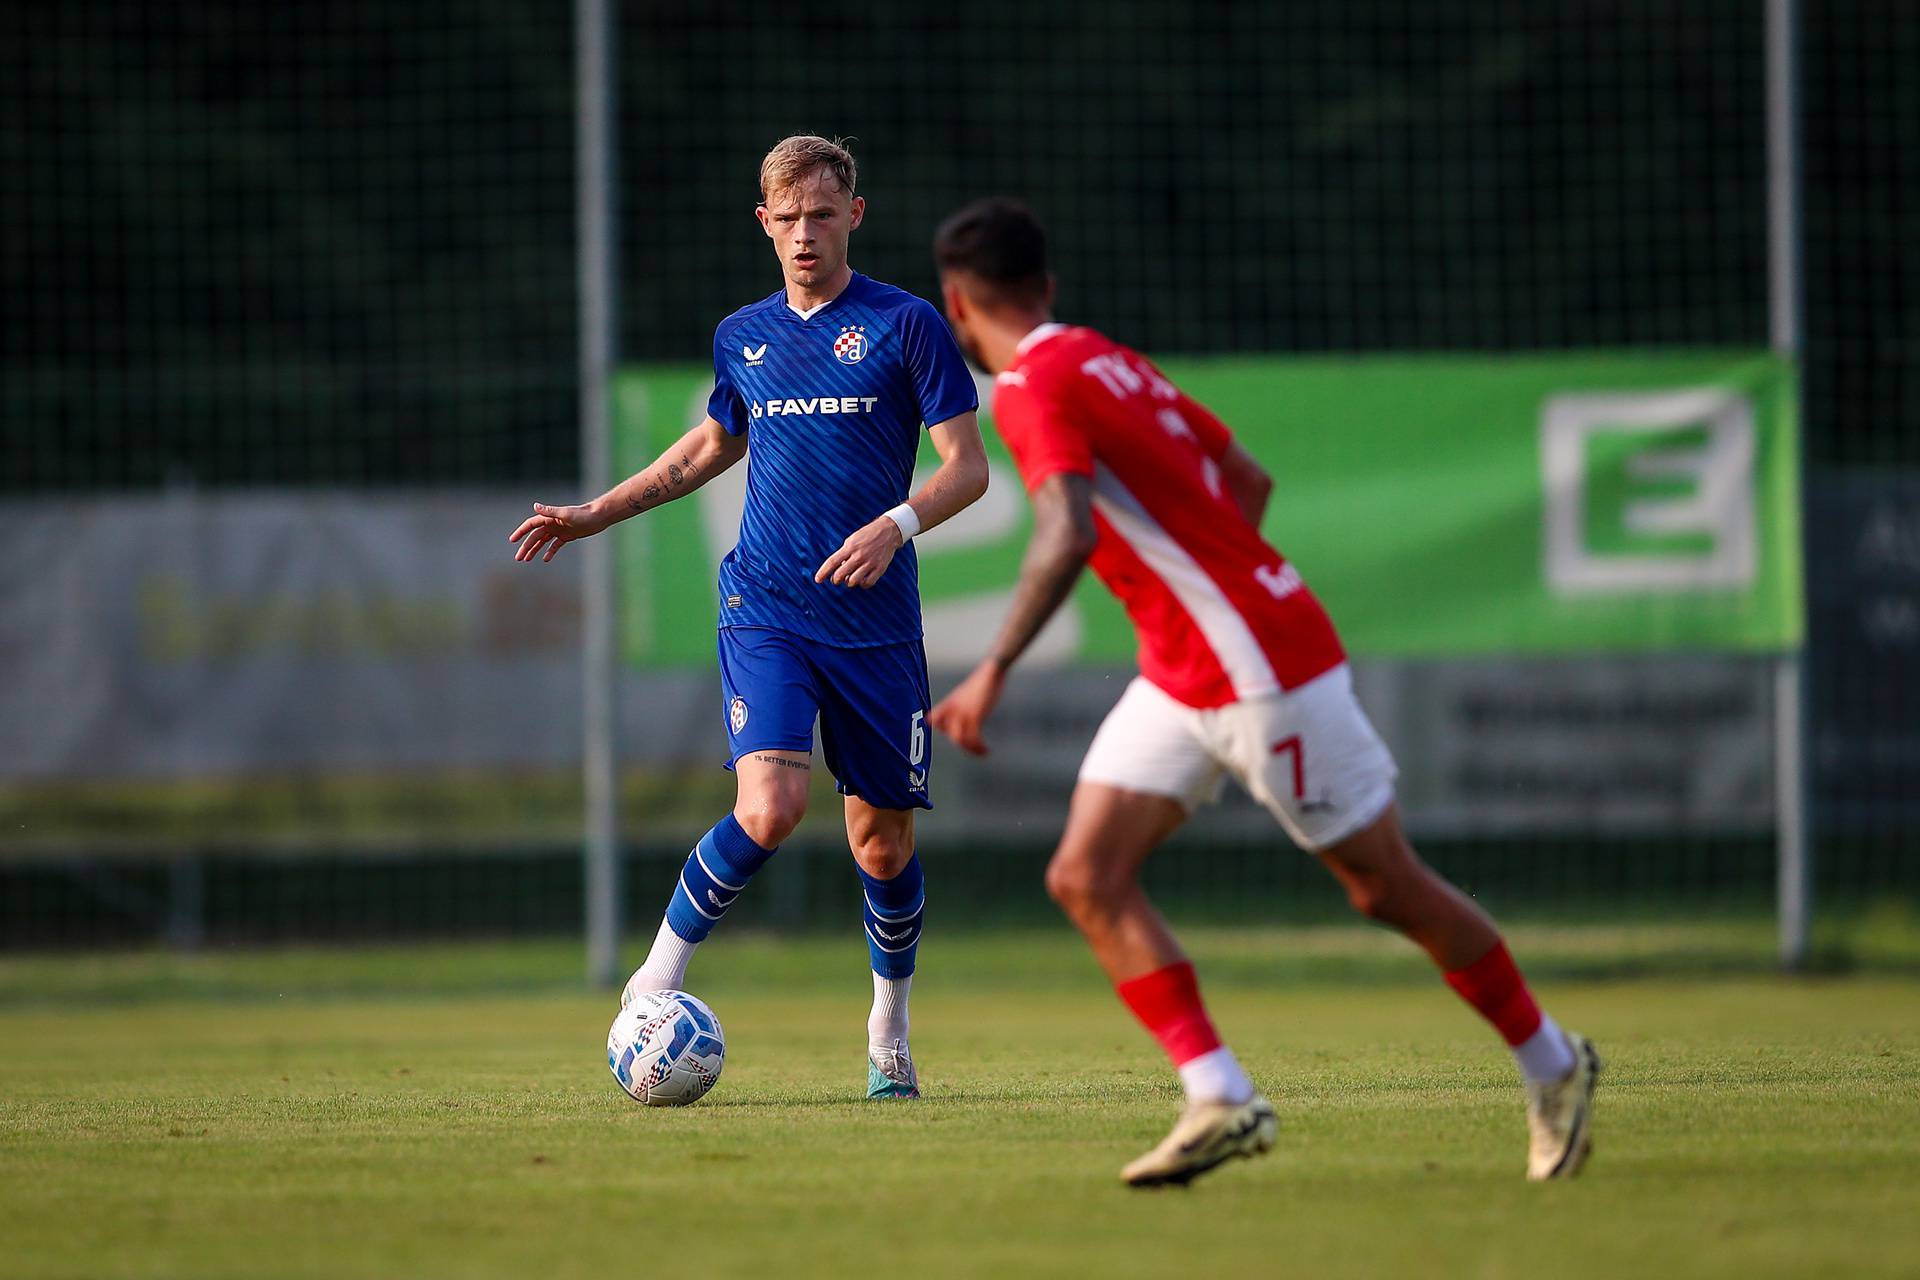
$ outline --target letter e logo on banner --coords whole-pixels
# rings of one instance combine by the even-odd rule
[[[1550,589],[1561,595],[1654,593],[1750,587],[1759,569],[1754,480],[1756,429],[1752,403],[1740,393],[1715,387],[1638,392],[1560,394],[1544,401],[1541,418],[1545,578]]]

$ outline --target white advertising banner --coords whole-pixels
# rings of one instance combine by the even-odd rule
[[[12,553],[0,568],[0,805],[46,789],[264,780],[341,784],[428,774],[483,789],[531,777],[564,778],[577,764],[581,739],[578,574],[565,552],[554,564],[515,564],[505,537],[527,505],[523,493],[486,490],[370,493],[302,492],[159,496],[16,505],[6,513]],[[1457,836],[1534,833],[1659,834],[1763,831],[1771,821],[1770,688],[1765,660],[1735,656],[1619,656],[1519,661],[1489,658],[1359,663],[1360,696],[1401,764],[1403,804],[1416,831]],[[1058,830],[1082,751],[1132,671],[1074,664],[1052,654],[1054,664],[1020,674],[991,730],[994,756],[977,762],[938,742],[929,838],[1049,840]],[[724,747],[717,677],[708,671],[627,673],[621,697],[621,754],[629,779],[712,781]],[[1272,830],[1263,815],[1234,791],[1201,821],[1220,836],[1259,837]],[[709,797],[665,817],[629,812],[632,839],[682,839]],[[323,812],[304,828],[297,805],[277,815],[273,845],[339,843]],[[194,839],[190,825],[144,829],[136,816],[120,828],[138,846]],[[247,848],[246,833],[227,829],[220,846]],[[0,830],[0,853],[19,846],[18,831]],[[935,672],[936,696],[954,675]],[[838,825],[812,821],[825,840]]]
[[[578,754],[579,587],[572,565],[516,565],[505,539],[526,499],[518,493],[443,491],[417,494],[279,493],[98,499],[17,506],[6,512],[15,552],[0,569],[0,590],[10,606],[0,614],[0,778],[18,781],[250,774],[324,768],[548,766]]]

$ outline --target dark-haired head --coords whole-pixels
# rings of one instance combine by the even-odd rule
[[[988,197],[969,204],[945,219],[934,236],[934,256],[942,276],[965,275],[983,301],[1043,306],[1052,290],[1047,261],[1046,232],[1027,205],[1007,197]]]
[[[946,219],[935,234],[933,247],[949,323],[964,350],[983,368],[997,375],[1015,355],[1018,340],[1039,324],[1051,319],[1055,283],[1048,268],[1046,234],[1037,217],[1022,202],[1006,197],[988,197],[965,206]]]

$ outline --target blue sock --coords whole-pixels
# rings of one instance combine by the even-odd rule
[[[916,853],[897,876],[889,880],[877,879],[856,866],[864,888],[863,913],[872,970],[883,978],[898,979],[913,975],[924,914],[924,875]]]
[[[731,812],[703,836],[688,857],[666,912],[666,922],[675,935],[688,942],[702,942],[761,866],[776,852],[761,847],[748,836]]]

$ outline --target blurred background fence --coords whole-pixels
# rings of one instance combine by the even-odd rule
[[[8,540],[0,637],[0,946],[576,931],[581,926],[580,566],[514,566],[504,539],[530,500],[579,491],[574,34],[563,10],[527,3],[90,3],[12,8],[0,46],[0,420]],[[1767,48],[1760,2],[981,3],[794,15],[777,5],[628,5],[618,11],[620,465],[685,423],[716,320],[778,284],[752,215],[758,156],[788,131],[853,135],[870,213],[854,244],[858,268],[931,297],[930,230],[958,202],[991,191],[1024,195],[1052,226],[1064,317],[1098,326],[1205,381],[1230,367],[1282,390],[1234,415],[1278,470],[1378,428],[1384,443],[1473,429],[1474,382],[1524,368],[1665,368],[1751,368],[1771,347]],[[1800,351],[1752,390],[1775,445],[1800,449],[1799,493],[1761,511],[1763,539],[1805,554],[1806,775],[1817,904],[1832,927],[1920,889],[1920,253],[1920,19],[1894,0],[1801,0],[1795,25]],[[1280,502],[1267,529],[1351,624],[1365,697],[1402,761],[1409,819],[1430,858],[1502,910],[1617,921],[1767,913],[1775,886],[1775,643],[1529,644],[1519,630],[1450,651],[1387,583],[1335,573],[1346,531]],[[650,922],[686,842],[728,803],[704,583],[728,513],[687,504],[682,532],[622,527],[620,783],[629,911]],[[1043,917],[1038,873],[1080,751],[1125,671],[1089,595],[1081,624],[1012,696],[997,771],[943,758],[923,841],[951,924]],[[1340,910],[1320,874],[1238,803],[1200,821],[1153,873],[1179,912],[1304,919]],[[743,911],[763,924],[843,923],[857,905],[828,797]],[[928,550],[929,646],[937,667],[969,660],[1013,560]],[[1426,422],[1418,393],[1427,378],[1461,404]],[[1391,499],[1420,459],[1361,478]],[[1796,565],[1774,611],[1799,631]],[[1011,504],[995,535],[1016,546],[1024,514]],[[1334,389],[1308,415],[1300,378]]]

